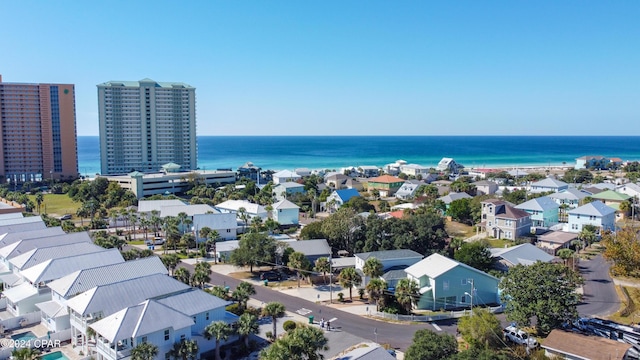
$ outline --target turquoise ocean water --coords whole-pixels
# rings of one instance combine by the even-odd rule
[[[236,168],[249,161],[262,168],[278,170],[304,167],[312,169],[337,169],[342,167],[369,165],[382,166],[400,159],[426,166],[435,166],[442,157],[450,157],[468,167],[531,166],[574,164],[577,157],[588,155],[600,155],[628,160],[640,160],[640,136],[600,136],[596,137],[568,136],[268,136],[198,136],[198,166],[202,169]],[[78,136],[79,172],[84,175],[92,175],[100,172],[99,136]]]

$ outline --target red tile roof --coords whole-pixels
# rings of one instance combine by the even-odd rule
[[[405,182],[402,179],[394,176],[388,175],[383,175],[373,178],[369,179],[368,182],[384,183],[388,183]]]

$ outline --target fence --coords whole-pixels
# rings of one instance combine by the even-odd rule
[[[455,311],[443,312],[438,314],[430,315],[405,315],[393,314],[378,312],[373,312],[372,315],[378,317],[389,320],[400,321],[426,322],[430,322],[443,320],[460,318],[466,315],[470,315],[470,310],[463,310],[459,311]],[[504,309],[502,306],[497,306],[495,307],[487,307],[486,309],[492,313],[502,313]]]
[[[42,317],[40,311],[36,311],[19,316],[7,319],[0,321],[0,326],[5,330],[15,330],[27,326],[35,324],[40,323]]]

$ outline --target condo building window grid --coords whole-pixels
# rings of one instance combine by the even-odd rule
[[[101,157],[101,170],[103,175],[128,173],[135,171],[146,173],[159,171],[163,164],[174,163],[180,165],[182,170],[192,170],[197,168],[196,120],[195,115],[195,87],[182,83],[155,82],[149,79],[138,81],[112,81],[98,85]]]
[[[18,183],[29,181],[39,181],[55,179],[62,180],[76,179],[78,175],[74,84],[46,84],[12,83],[3,82],[0,75],[0,142],[0,181]]]

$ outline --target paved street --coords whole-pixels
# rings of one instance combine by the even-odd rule
[[[581,316],[590,317],[590,316],[599,317],[603,317],[611,314],[615,312],[619,309],[621,303],[615,290],[615,286],[609,274],[609,265],[604,259],[601,254],[596,257],[587,261],[581,261],[579,265],[580,271],[585,280],[584,289],[584,302],[578,306],[578,311]]]

